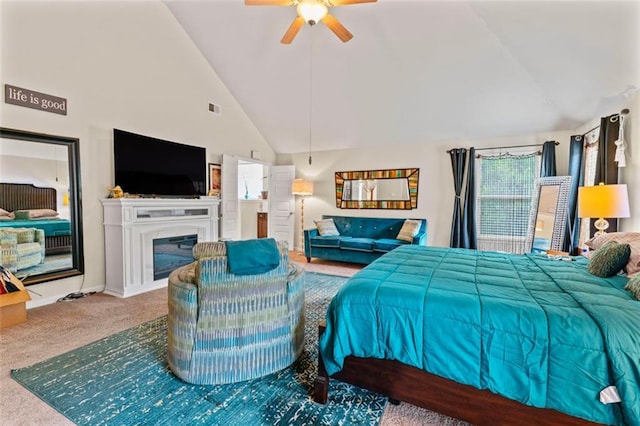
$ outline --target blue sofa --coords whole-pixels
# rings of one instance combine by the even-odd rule
[[[402,245],[413,244],[426,246],[427,232],[427,219],[419,219],[422,223],[419,233],[415,236],[412,243],[396,239],[398,233],[404,224],[405,218],[377,218],[322,215],[323,219],[332,218],[340,235],[336,236],[320,236],[316,228],[304,230],[304,250],[308,263],[313,258],[318,258],[355,263],[368,264],[382,255]]]

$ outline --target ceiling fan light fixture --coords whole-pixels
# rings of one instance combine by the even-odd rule
[[[305,20],[309,25],[314,25],[327,15],[328,9],[324,2],[315,0],[303,0],[296,6],[297,14]]]

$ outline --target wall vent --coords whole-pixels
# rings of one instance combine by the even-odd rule
[[[209,103],[209,111],[213,112],[215,114],[220,115],[221,113],[221,107],[218,105],[211,103]]]

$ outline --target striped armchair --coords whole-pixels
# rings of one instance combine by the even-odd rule
[[[184,381],[195,384],[225,384],[257,378],[287,368],[300,354],[304,345],[304,272],[289,262],[286,243],[278,242],[280,261],[277,267],[268,272],[254,275],[235,275],[229,272],[225,244],[221,242],[198,243],[193,250],[195,262],[172,272],[169,278],[168,295],[168,363],[174,374]]]
[[[14,273],[20,270],[40,264],[44,263],[45,257],[45,243],[44,230],[35,228],[10,228],[0,228],[0,264]]]

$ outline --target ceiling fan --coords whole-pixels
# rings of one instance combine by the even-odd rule
[[[281,40],[282,44],[290,44],[293,40],[305,22],[310,25],[314,25],[319,21],[323,22],[342,42],[348,42],[353,36],[335,17],[328,13],[328,7],[375,2],[378,0],[245,0],[245,5],[250,6],[296,6],[298,16],[293,21]]]

